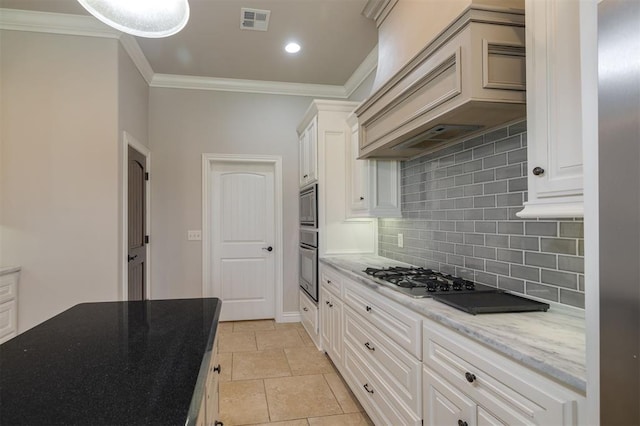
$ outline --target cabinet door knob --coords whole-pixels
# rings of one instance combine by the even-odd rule
[[[333,306],[333,304],[330,303],[329,306],[331,309]]]
[[[219,364],[213,368],[213,371],[218,373],[219,375],[221,372],[221,365]]]
[[[371,346],[369,342],[366,342],[364,345],[367,349],[371,351],[375,351],[375,348]]]
[[[363,198],[365,197],[361,196],[359,198],[361,201],[365,199]]]
[[[535,176],[539,176],[544,174],[545,170],[543,168],[539,167],[535,167],[532,172]]]
[[[468,426],[468,423],[462,420],[458,420],[458,426]]]
[[[303,178],[308,178],[308,175],[304,175]]]
[[[367,312],[371,312],[372,308],[370,306],[366,306],[366,310]]]
[[[371,389],[369,389],[369,386],[367,382],[363,387],[364,387],[364,388],[368,393],[372,394],[375,392]]]
[[[476,380],[476,376],[473,374],[469,372],[466,372],[465,375],[466,380],[470,383],[472,383]]]
[[[309,310],[307,309],[309,308],[305,307],[304,306],[303,311],[307,312]]]
[[[327,280],[327,283],[330,284],[333,282],[331,280]]]
[[[328,305],[331,303],[329,301],[325,301],[325,304]]]

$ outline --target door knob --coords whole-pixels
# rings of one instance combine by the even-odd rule
[[[271,246],[264,248],[263,246],[262,250],[270,252],[273,251],[273,247]]]

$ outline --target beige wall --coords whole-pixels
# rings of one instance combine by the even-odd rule
[[[143,145],[149,147],[148,132],[148,121],[149,87],[128,54],[120,44],[118,44],[118,178],[118,202],[118,211],[121,212],[123,207],[122,203],[123,197],[122,173],[124,165],[122,161],[124,146],[123,135],[125,131]],[[118,247],[123,247],[122,229],[124,225],[122,216],[120,214],[118,224]],[[121,271],[125,263],[126,253],[121,253],[118,257],[118,270]],[[118,298],[122,299],[126,298],[122,286],[118,283]]]
[[[21,265],[22,270],[19,288],[19,331],[23,331],[79,302],[113,300],[117,298],[118,201],[117,40],[23,32],[3,31],[0,38],[0,60],[2,96],[1,163],[0,177],[1,265]]]
[[[283,161],[283,188],[284,294],[283,307],[285,312],[298,311],[297,249],[298,239],[298,152],[296,128],[312,99],[304,97],[189,90],[151,88],[150,95],[150,113],[149,124],[152,155],[152,293],[154,298],[202,297],[202,250],[200,241],[187,241],[187,230],[202,228],[201,155],[205,153],[280,155]]]
[[[374,90],[381,86],[418,53],[468,7],[473,4],[481,4],[496,7],[524,9],[524,0],[399,0],[379,28],[378,53],[378,67],[374,86]]]

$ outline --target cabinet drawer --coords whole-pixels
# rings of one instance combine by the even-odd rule
[[[345,310],[345,342],[363,358],[367,360],[367,364],[375,368],[384,382],[404,404],[419,417],[421,413],[420,382],[421,362],[401,348],[389,338],[375,329],[351,309],[348,306]]]
[[[421,418],[415,414],[397,399],[396,395],[386,385],[372,369],[368,366],[367,361],[358,354],[348,345],[345,346],[345,378],[350,385],[351,389],[360,401],[376,424],[383,425],[421,425]]]
[[[17,334],[17,310],[16,301],[11,301],[0,304],[0,343],[10,339]]]
[[[309,333],[314,333],[312,334],[317,335],[318,331],[318,309],[316,305],[304,294],[304,292],[300,291],[299,296],[299,302],[301,317],[301,321]]]
[[[0,303],[15,299],[17,294],[17,289],[18,275],[17,273],[11,274],[0,276]]]
[[[495,417],[508,424],[540,424],[571,425],[576,424],[578,404],[584,397],[475,342],[468,339],[447,328],[434,323],[425,321],[424,330],[424,363],[430,368],[470,397]]]
[[[419,360],[422,360],[421,333],[421,317],[417,314],[367,289],[361,285],[345,279],[344,298],[345,303],[366,320]]]
[[[320,273],[320,280],[321,286],[340,298],[342,298],[343,282],[343,278],[339,274],[339,273],[326,266],[321,266]]]

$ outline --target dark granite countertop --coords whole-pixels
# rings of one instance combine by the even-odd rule
[[[195,424],[204,388],[222,302],[216,298],[159,300],[139,302],[112,302],[79,304],[62,313],[0,345],[0,424],[4,426],[17,425],[174,425]]]

